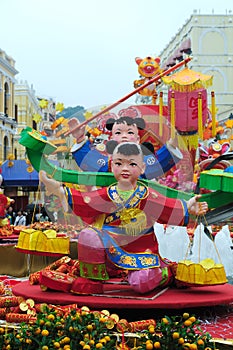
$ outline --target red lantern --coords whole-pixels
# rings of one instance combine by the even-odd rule
[[[174,91],[171,89],[169,89],[168,94],[168,99],[169,111],[171,112],[171,102],[172,92],[174,93],[175,105],[175,127],[177,131],[181,134],[193,134],[198,132],[198,98],[201,92],[202,106],[202,126],[206,123],[208,115],[207,102],[207,92],[205,88],[201,88],[188,92]],[[171,123],[171,117],[170,119],[171,113],[169,114],[169,120]]]

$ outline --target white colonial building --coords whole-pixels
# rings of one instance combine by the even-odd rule
[[[168,68],[174,65],[186,55],[190,55],[194,58],[188,63],[188,68],[201,73],[209,75],[213,75],[213,85],[208,89],[209,95],[212,90],[215,92],[215,96],[217,111],[217,120],[223,122],[228,119],[233,110],[233,20],[233,15],[231,10],[227,10],[225,14],[220,15],[213,12],[210,14],[202,14],[198,11],[194,10],[193,14],[171,39],[159,55],[163,68]],[[158,90],[162,90],[166,100],[167,86],[161,86]],[[209,104],[212,102],[209,100]]]

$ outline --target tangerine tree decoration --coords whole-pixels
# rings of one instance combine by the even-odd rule
[[[31,309],[30,314],[18,314],[18,316],[27,316],[21,318],[20,325],[12,331],[12,328],[6,328],[0,327],[0,349],[5,350],[11,349],[18,350],[25,350],[40,349],[44,350],[57,349],[81,349],[92,350],[96,349],[109,350],[115,349],[120,350],[146,350],[155,349],[168,350],[179,349],[207,350],[216,349],[215,345],[210,334],[203,331],[200,327],[200,322],[195,316],[185,312],[179,316],[165,316],[157,320],[152,319],[143,321],[129,322],[125,319],[119,320],[118,315],[114,314],[110,315],[109,310],[95,311],[90,311],[85,305],[79,309],[70,306],[50,307],[46,304],[34,305],[33,300],[29,299],[21,303],[21,308],[26,312]],[[16,314],[9,313],[7,319],[15,319]],[[33,312],[38,306],[39,310],[35,317]],[[25,323],[23,319],[29,320],[29,323]]]

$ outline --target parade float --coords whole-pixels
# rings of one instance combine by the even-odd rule
[[[79,273],[78,261],[71,259],[67,254],[67,238],[54,232],[46,232],[42,228],[40,234],[34,229],[21,231],[16,248],[27,254],[53,254],[55,247],[60,246],[58,253],[63,256],[42,270],[31,274],[28,281],[16,284],[12,289],[14,294],[26,301],[32,299],[37,304],[53,305],[51,311],[54,315],[54,305],[59,305],[60,310],[65,309],[72,305],[82,317],[82,311],[88,316],[91,324],[100,322],[102,314],[99,310],[106,309],[145,310],[177,309],[196,308],[208,306],[228,305],[233,302],[232,291],[232,286],[228,284],[223,266],[212,261],[202,261],[194,264],[186,261],[181,261],[178,270],[178,281],[184,282],[185,288],[170,288],[158,289],[143,295],[132,292],[128,285],[126,275],[119,279],[111,279],[105,284],[102,293],[98,294],[80,295],[72,292],[72,286]],[[197,150],[199,139],[203,137],[203,126],[208,120],[206,88],[212,79],[188,70],[187,65],[189,58],[166,71],[158,70],[151,70],[145,79],[135,81],[135,90],[115,103],[103,109],[82,123],[81,126],[87,126],[97,119],[101,120],[104,116],[136,93],[149,94],[153,99],[151,105],[141,105],[131,106],[118,110],[117,114],[128,113],[139,115],[147,122],[147,130],[140,136],[146,141],[152,142],[155,148],[160,146],[167,138],[177,136],[180,148],[183,149],[184,159],[181,170],[187,168],[187,162],[192,163],[192,170],[183,178],[183,182],[191,181],[195,166],[194,154]],[[62,183],[81,186],[94,186],[101,187],[111,185],[115,180],[113,174],[87,172],[56,166],[50,160],[49,156],[57,152],[57,147],[55,143],[40,132],[28,127],[21,132],[20,144],[25,147],[28,159],[36,171],[44,170],[49,176]],[[207,193],[203,193],[201,201],[208,201],[210,211],[205,218],[199,218],[198,223],[204,225],[208,222],[216,223],[213,212],[222,215],[222,207],[226,205],[230,208],[232,204],[232,186],[224,184],[224,179],[232,180],[232,174],[225,171],[229,165],[228,160],[232,159],[230,147],[223,149],[220,160],[224,162],[223,170],[218,170],[199,172],[200,188],[207,189]],[[144,343],[135,339],[135,334],[126,342],[123,335],[122,345],[117,345],[114,337],[114,343],[107,344],[107,340],[98,343],[104,344],[104,348],[129,349],[138,347],[148,349],[157,348],[168,349],[166,343],[161,347],[161,325],[152,332],[153,320],[142,321],[132,326],[125,320],[115,319],[108,313],[105,319],[107,329],[121,330],[123,334],[127,331],[149,330],[149,334],[160,333],[160,339],[146,335],[147,339]],[[144,183],[151,188],[169,197],[187,199],[191,198],[194,194],[193,187],[187,191],[182,191],[175,186],[168,187],[156,181],[142,179]],[[164,105],[160,94],[159,104],[156,106],[156,82],[162,80],[170,86],[168,107]],[[54,126],[54,130],[58,127],[57,134],[67,137],[71,133],[61,118]],[[207,344],[197,337],[194,342],[201,345],[195,348],[217,348],[207,340]],[[35,310],[33,316],[12,316],[14,320],[30,320],[35,323]],[[53,240],[53,246],[48,250],[43,248],[45,244],[44,238]],[[90,336],[88,341],[81,339],[83,349],[91,349]],[[87,310],[80,309],[84,304],[98,312],[98,317]],[[176,106],[175,101],[181,97],[185,96],[186,103]],[[208,179],[213,177],[220,179],[217,187]],[[173,75],[168,74],[185,65],[181,72]],[[185,108],[187,124],[182,123],[182,117]],[[177,176],[177,169],[167,175]],[[176,348],[184,348],[181,341]],[[153,65],[159,64],[158,59],[154,59]],[[184,334],[183,339],[189,343],[188,337]],[[125,344],[132,342],[132,337],[134,344],[130,347]],[[51,281],[51,277],[54,283],[46,285],[46,281]],[[93,136],[98,134],[90,127]],[[136,64],[140,64],[143,60],[138,59]],[[189,327],[197,320],[189,322]],[[229,212],[223,218],[229,218]],[[59,246],[61,239],[65,243]],[[155,84],[152,89],[149,88],[151,84]],[[105,329],[101,334],[102,340]],[[185,76],[185,83],[181,78]],[[215,129],[211,136],[215,136]],[[169,325],[172,319],[168,318]],[[177,330],[172,327],[170,331]],[[184,333],[188,330],[181,329]],[[50,346],[45,342],[44,346]],[[31,305],[29,309],[34,309]]]

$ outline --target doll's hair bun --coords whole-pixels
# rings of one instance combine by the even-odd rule
[[[148,155],[156,153],[155,152],[153,144],[150,142],[144,142],[141,144],[142,150],[144,155]]]
[[[106,125],[105,126],[107,130],[111,131],[115,122],[116,122],[116,119],[112,118],[110,118],[106,121]]]
[[[137,125],[138,129],[143,130],[145,129],[146,124],[144,119],[140,117],[141,118],[134,118],[135,124]]]
[[[114,140],[109,140],[106,144],[106,152],[111,155],[112,155],[114,151],[118,144],[118,142]]]

